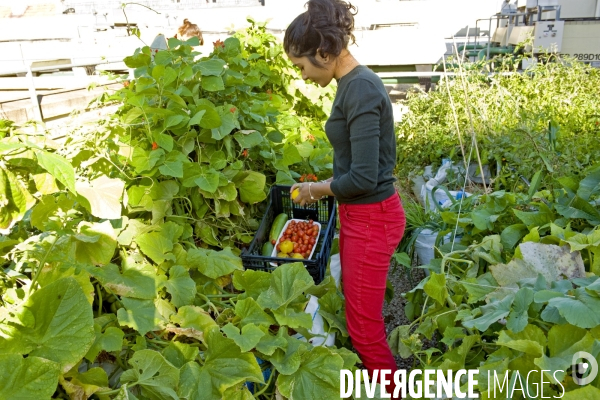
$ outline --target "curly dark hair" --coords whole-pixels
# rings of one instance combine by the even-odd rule
[[[311,0],[306,3],[307,11],[297,16],[286,30],[284,38],[284,49],[286,53],[296,57],[307,57],[314,66],[322,67],[315,57],[318,50],[320,56],[324,57],[325,53],[338,57],[343,49],[347,48],[350,41],[355,42],[354,31],[354,16],[357,12],[356,7],[349,3],[341,0]]]

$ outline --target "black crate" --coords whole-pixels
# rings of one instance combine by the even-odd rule
[[[330,254],[336,227],[336,205],[334,196],[327,196],[315,203],[302,207],[291,201],[290,194],[290,186],[275,185],[271,188],[267,207],[259,228],[248,248],[242,251],[241,256],[243,266],[248,269],[267,271],[272,271],[277,267],[270,264],[275,261],[278,265],[294,262],[302,262],[317,284],[323,280]],[[262,246],[268,238],[274,218],[281,213],[286,213],[289,219],[311,219],[322,224],[316,248],[311,259],[307,260],[272,257],[262,256]]]

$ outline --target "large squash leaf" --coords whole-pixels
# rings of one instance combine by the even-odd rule
[[[55,391],[57,386],[60,373],[60,366],[55,362],[39,357],[32,357],[24,358],[18,354],[1,354],[0,359],[0,394],[0,399],[43,399],[50,398]]]
[[[63,278],[48,285],[35,292],[20,307],[16,314],[22,314],[21,321],[28,321],[23,325],[0,325],[4,337],[0,338],[0,353],[27,354],[31,357],[41,357],[58,363],[62,372],[70,370],[87,352],[94,342],[95,338],[92,309],[79,283],[74,278]]]
[[[339,398],[340,390],[340,370],[343,368],[344,362],[341,356],[323,347],[319,346],[304,354],[302,360],[300,367],[292,375],[279,375],[277,382],[277,386],[282,394],[288,398],[293,399],[328,399]]]
[[[140,350],[135,353],[129,362],[133,368],[126,371],[121,375],[120,380],[123,384],[127,383],[134,384],[140,387],[143,398],[155,400],[173,399],[178,400],[175,390],[179,382],[179,369],[175,367],[165,359],[160,353],[150,350]]]

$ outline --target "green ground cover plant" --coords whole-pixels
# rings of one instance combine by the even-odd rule
[[[342,297],[331,276],[317,285],[300,263],[285,264],[271,273],[243,269],[239,255],[257,229],[271,184],[288,184],[305,176],[330,177],[332,158],[322,125],[332,101],[332,92],[297,83],[298,76],[265,26],[251,21],[251,27],[214,44],[214,52],[204,57],[193,50],[194,41],[169,40],[169,50],[154,51],[146,46],[125,59],[136,79],[122,81],[124,88],[97,100],[101,104],[120,104],[118,112],[89,131],[76,131],[59,143],[43,133],[0,120],[0,382],[0,398],[123,399],[312,399],[339,399],[339,370],[356,368],[358,358],[349,348]],[[467,69],[466,78],[408,98],[409,112],[398,129],[399,176],[446,157],[459,161],[459,145],[450,98],[454,101],[460,132],[471,132],[470,109],[484,162],[499,167],[491,189],[466,198],[435,214],[423,212],[415,201],[407,208],[413,232],[424,226],[438,228],[440,236],[457,233],[461,242],[441,246],[427,268],[430,274],[405,296],[410,324],[398,327],[389,337],[393,350],[406,357],[413,355],[419,368],[481,368],[480,390],[485,399],[487,370],[510,376],[508,389],[525,388],[515,373],[539,372],[526,388],[532,393],[543,385],[546,396],[566,391],[565,399],[599,396],[600,377],[583,389],[575,385],[570,374],[572,352],[581,350],[600,355],[600,233],[598,143],[598,71],[567,59],[539,63],[524,74],[481,75],[482,65]],[[303,311],[310,295],[317,297],[327,333],[336,333],[335,347],[314,346],[310,343],[312,318]],[[393,262],[410,268],[411,258],[399,252]],[[495,71],[514,71],[515,63],[507,61]],[[434,347],[423,346],[425,339],[436,339]]]
[[[494,190],[527,191],[519,175],[530,180],[539,169],[546,170],[546,183],[551,184],[553,178],[579,173],[598,159],[600,148],[600,117],[597,94],[600,83],[600,70],[571,59],[563,59],[553,55],[541,60],[523,73],[518,73],[517,68],[523,57],[489,61],[474,68],[465,68],[461,76],[446,82],[441,80],[434,92],[410,92],[405,103],[408,110],[398,128],[398,175],[401,179],[429,164],[440,165],[442,158],[450,158],[455,162],[462,162],[459,132],[462,136],[466,153],[464,159],[468,158],[472,131],[476,134],[483,164],[488,164],[494,175],[498,172],[494,185]],[[476,161],[474,153],[471,160]]]
[[[435,92],[415,94],[407,100],[410,110],[399,129],[399,172],[405,173],[447,157],[463,163],[449,93],[456,107],[459,127],[463,133],[475,131],[483,161],[497,171],[487,192],[473,185],[474,195],[455,202],[445,209],[426,213],[410,213],[413,231],[418,233],[420,227],[435,227],[439,238],[456,234],[457,240],[435,248],[436,257],[425,267],[429,273],[406,297],[406,315],[412,323],[397,327],[388,338],[393,350],[404,357],[415,356],[415,368],[452,369],[480,369],[478,390],[483,398],[540,399],[541,394],[569,399],[599,397],[600,378],[583,387],[577,386],[572,377],[572,357],[578,351],[586,351],[599,360],[600,320],[597,288],[600,271],[597,255],[599,217],[598,112],[600,105],[595,88],[600,76],[597,69],[562,59],[540,64],[523,73],[487,77],[469,68],[463,83],[459,77],[448,86],[441,83]],[[508,384],[494,396],[488,380],[488,372],[496,373],[501,382],[506,377]],[[405,239],[403,250],[409,249],[414,236]],[[467,107],[475,117],[471,128]],[[466,149],[470,151],[470,139],[463,138]],[[465,102],[464,90],[470,95]]]
[[[293,85],[296,74],[263,24],[253,23],[249,29],[214,45],[214,52],[204,58],[192,50],[195,43],[169,39],[169,50],[153,51],[146,46],[124,61],[135,70],[135,78],[113,95],[104,95],[98,102],[122,104],[116,114],[90,131],[75,131],[60,143],[49,139],[43,131],[24,130],[3,122],[0,141],[0,334],[0,398],[125,399],[273,399],[277,394],[296,399],[333,398],[339,394],[339,369],[353,367],[359,358],[345,347],[347,340],[342,298],[331,277],[316,285],[301,263],[287,264],[272,273],[244,269],[239,254],[257,228],[268,189],[273,183],[289,183],[304,174],[330,175],[331,155],[321,124],[331,94]],[[312,317],[303,311],[310,294],[317,297],[327,333],[336,333],[337,346],[326,348],[310,344]]]
[[[168,186],[173,199],[174,214],[193,222],[195,236],[206,245],[238,247],[239,243],[248,243],[257,227],[257,204],[264,200],[271,184],[292,184],[303,174],[313,173],[322,176],[330,176],[332,155],[321,124],[326,115],[323,110],[331,101],[331,92],[320,92],[309,86],[308,97],[293,84],[299,78],[272,35],[266,33],[264,24],[254,24],[245,32],[215,43],[213,54],[196,62],[197,53],[176,39],[169,39],[170,50],[153,53],[149,48],[143,48],[124,61],[135,70],[136,79],[113,96],[104,98],[104,102],[116,100],[123,103],[116,121],[107,129],[121,140],[118,163],[127,167],[129,207],[139,213],[153,213],[153,220],[171,212],[169,206],[162,210],[165,193],[157,188]]]

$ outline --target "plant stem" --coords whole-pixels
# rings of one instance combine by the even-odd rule
[[[257,391],[254,395],[255,398],[263,394],[269,386],[273,378],[273,377],[276,373],[276,371],[272,370],[272,371],[267,382],[266,382],[264,387],[258,392]]]
[[[102,303],[103,301],[102,296],[101,289],[99,284],[97,284],[96,287],[98,294],[98,306],[97,317],[100,317],[102,314]]]
[[[131,3],[123,3],[122,6],[122,10],[126,20],[126,24],[128,36],[131,36],[131,31],[130,26],[127,15],[126,16],[125,7],[128,5],[137,5],[142,6],[158,14],[162,14],[161,13],[143,4],[138,3],[134,2],[129,2]]]
[[[59,237],[55,236],[55,238],[50,247],[39,264],[34,276],[32,279],[29,290],[29,295],[33,289],[38,278],[40,273],[44,266],[47,258],[48,256],[52,251]]]
[[[213,298],[233,298],[238,296],[238,294],[218,294],[214,295],[205,295],[206,297],[210,299]]]
[[[216,307],[205,294],[197,293],[197,297],[198,296],[203,299],[208,306],[213,309],[214,312],[218,315],[219,315],[218,309]]]
[[[113,390],[107,391],[102,391],[96,392],[97,394],[104,395],[109,395],[118,394],[121,390],[121,388],[118,388]],[[137,386],[137,382],[135,383],[134,383],[130,386],[128,386],[128,389],[132,388],[136,386]]]

